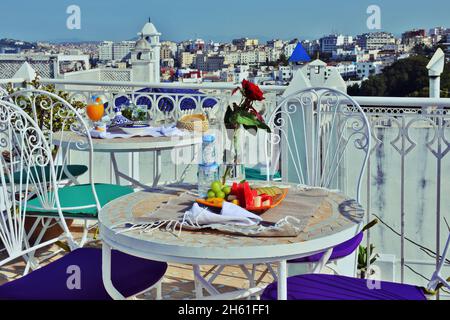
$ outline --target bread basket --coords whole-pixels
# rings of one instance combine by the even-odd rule
[[[203,114],[195,114],[191,115],[186,115],[181,117],[177,122],[177,128],[182,129],[189,130],[187,131],[205,132],[208,130],[209,126],[208,120],[206,116]]]

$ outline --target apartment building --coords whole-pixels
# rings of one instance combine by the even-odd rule
[[[396,43],[396,39],[392,33],[384,32],[374,32],[372,33],[367,33],[357,36],[356,43],[364,50],[381,50],[384,46],[394,44]]]
[[[321,52],[330,53],[337,50],[337,48],[342,47],[347,47],[353,43],[353,37],[351,36],[339,35],[335,34],[333,35],[329,35],[321,38],[320,41],[320,48]]]
[[[110,61],[114,60],[118,61],[122,61],[130,58],[131,51],[135,46],[135,41],[123,41],[119,42],[105,41],[99,45],[98,53],[99,51],[99,61]]]

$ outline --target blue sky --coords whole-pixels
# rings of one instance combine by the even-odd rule
[[[366,25],[367,16],[366,9],[370,4],[380,5],[382,29],[399,34],[406,29],[415,28],[428,28],[442,25],[450,28],[450,0],[444,0],[320,0],[240,0],[83,0],[22,0],[18,1],[2,0],[2,8],[0,12],[0,39],[5,37],[33,41],[90,40],[125,40],[133,38],[150,16],[152,20],[164,39],[177,41],[199,37],[208,40],[226,41],[241,36],[258,37],[262,40],[274,38],[291,39],[296,37],[301,39],[318,37],[333,32],[356,34],[368,31]],[[73,3],[81,8],[81,30],[70,30],[66,28],[66,8]]]

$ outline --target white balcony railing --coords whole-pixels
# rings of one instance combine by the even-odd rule
[[[385,224],[380,224],[368,232],[367,243],[373,243],[380,253],[395,255],[395,280],[423,284],[427,283],[419,274],[430,276],[437,258],[432,252],[440,254],[441,244],[446,238],[448,231],[444,218],[450,218],[450,196],[450,179],[446,179],[450,173],[450,141],[449,128],[450,116],[446,114],[450,105],[450,99],[421,98],[361,97],[354,97],[366,112],[371,124],[374,140],[363,190],[363,203],[367,209],[367,221],[376,216],[380,217]],[[137,104],[150,104],[152,118],[162,120],[169,118],[173,120],[184,114],[202,112],[207,113],[211,120],[221,121],[225,108],[233,98],[230,92],[236,85],[228,84],[204,83],[200,84],[115,82],[87,81],[71,81],[56,79],[42,79],[41,83],[54,85],[69,92],[72,98],[85,100],[93,94],[101,93],[106,95],[112,105],[120,99],[128,99]],[[282,86],[262,86],[266,99],[259,107],[267,112],[273,109],[286,88]],[[152,158],[143,156],[137,161],[134,155],[119,159],[119,166],[128,167],[131,173],[135,170],[132,166],[140,166],[143,172],[153,162]],[[112,172],[108,158],[100,158],[95,179],[113,181]],[[147,92],[139,90],[148,87],[162,89],[196,89],[198,92]],[[352,181],[352,157],[347,157],[346,180]],[[10,82],[20,85],[24,79],[0,80],[0,85]],[[82,156],[72,155],[72,161],[82,161]],[[140,180],[153,179],[141,173]],[[410,241],[418,243],[431,250],[420,248]],[[166,178],[170,181],[169,170],[165,170]],[[180,168],[174,165],[174,176]],[[208,106],[208,102],[215,102],[213,107]],[[260,160],[256,156],[255,163]],[[184,105],[190,106],[187,110]]]

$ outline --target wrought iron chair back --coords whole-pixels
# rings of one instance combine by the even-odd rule
[[[360,201],[360,195],[361,183],[369,155],[371,140],[371,136],[369,123],[362,109],[356,101],[346,94],[338,90],[327,88],[310,88],[296,92],[282,99],[275,110],[270,113],[267,118],[267,123],[271,129],[271,133],[267,133],[267,141],[265,151],[267,180],[271,180],[271,173],[281,168],[282,180],[313,186],[344,190],[346,186],[345,170],[356,170],[357,177],[355,194],[356,200]],[[353,164],[356,158],[360,160],[358,165],[351,168],[345,165],[346,158],[351,155]],[[355,152],[349,153],[349,147],[353,143]]]
[[[0,261],[0,266],[5,264],[19,257],[33,255],[35,250],[51,244],[59,240],[68,239],[69,243],[73,243],[73,239],[62,214],[58,193],[53,191],[57,189],[57,179],[52,152],[44,135],[35,121],[19,107],[8,101],[0,100],[0,147],[1,151],[0,158],[0,244],[7,253],[6,258]],[[27,215],[27,200],[32,196],[41,196],[43,202],[50,203],[56,208],[59,219],[59,224],[63,230],[63,234],[53,239],[34,245],[30,245],[25,230],[25,219]],[[42,171],[47,173],[43,176],[46,183],[42,183],[40,176]]]
[[[70,158],[70,150],[87,151],[88,156],[87,163],[87,172],[88,182],[91,186],[93,196],[95,203],[81,207],[77,207],[77,209],[86,208],[101,208],[94,185],[93,172],[93,146],[88,127],[82,115],[67,101],[55,94],[46,91],[35,89],[24,89],[16,92],[5,98],[8,99],[28,113],[39,126],[45,137],[51,150],[55,165],[57,165],[56,178],[57,187],[61,187],[67,184],[67,180],[77,183],[76,179],[68,169]],[[46,181],[36,181],[41,183],[39,188],[39,183],[36,184],[36,191],[40,201],[41,207],[50,211],[56,211],[55,202],[54,198],[49,199],[46,195]],[[45,173],[36,177],[38,178],[45,177]],[[62,210],[70,210],[75,208],[62,208]]]

